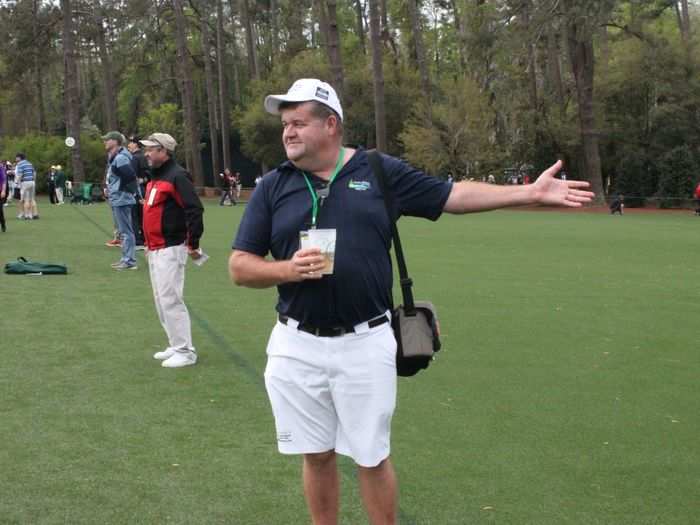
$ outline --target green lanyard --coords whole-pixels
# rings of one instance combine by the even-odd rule
[[[312,223],[311,228],[315,230],[319,207],[319,194],[314,189],[306,172],[302,172],[306,183],[312,198]],[[330,187],[340,170],[342,169],[343,165],[345,149],[341,147],[336,165],[326,188],[322,190],[321,199],[321,204],[328,195],[330,190]]]

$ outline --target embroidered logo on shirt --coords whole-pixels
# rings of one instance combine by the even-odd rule
[[[282,431],[278,432],[277,437],[278,442],[282,442],[287,443],[292,442],[292,432],[290,431]]]
[[[348,186],[351,190],[352,189],[359,191],[365,191],[370,189],[372,184],[368,181],[358,181],[350,180]]]

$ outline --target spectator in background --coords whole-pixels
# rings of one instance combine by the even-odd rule
[[[17,204],[17,219],[24,219],[24,205],[21,198],[21,176],[15,171],[15,167],[13,165],[10,170],[7,171],[7,176],[12,177],[14,189],[13,193],[13,197]]]
[[[61,165],[56,165],[55,167],[56,171],[55,176],[55,190],[56,194],[57,204],[60,205],[64,204],[64,199],[66,184],[66,178]]]
[[[35,198],[36,182],[36,172],[34,166],[27,160],[24,153],[17,153],[15,171],[16,181],[20,180],[20,194],[22,210],[21,215],[17,218],[22,218],[26,220],[39,219],[39,215]]]
[[[235,205],[235,201],[233,196],[235,189],[235,177],[229,168],[225,168],[223,173],[220,174],[220,178],[222,179],[222,192],[221,199],[219,205],[223,207],[227,198],[230,205]]]
[[[12,164],[8,161],[0,161],[0,165],[4,168],[6,181],[6,198],[4,206],[7,207],[12,200],[13,196],[14,186],[14,174],[12,171]]]
[[[54,165],[52,165],[49,170],[47,177],[47,190],[49,194],[50,204],[57,204],[56,191],[55,193],[56,184],[55,186],[56,173],[56,169]]]
[[[240,199],[241,190],[242,186],[242,181],[240,173],[237,171],[234,175],[235,195],[235,199],[234,204],[236,204]]]
[[[694,191],[694,196],[696,205],[695,214],[695,216],[700,215],[700,182],[699,182],[696,187]]]
[[[618,194],[611,202],[609,207],[610,209],[610,213],[613,214],[618,213],[622,215],[624,211],[624,195]]]
[[[7,183],[7,176],[5,167],[4,163],[0,163],[0,228],[3,233],[6,232],[6,224],[4,214],[5,200],[6,200],[8,188]]]
[[[136,202],[134,195],[136,191],[136,175],[132,166],[132,156],[124,146],[125,139],[123,135],[116,131],[112,131],[101,137],[108,155],[107,170],[107,183],[109,199],[113,212],[113,216],[121,236],[121,249],[122,255],[119,261],[112,264],[112,268],[116,270],[137,270],[135,255],[135,238],[131,214],[132,208]]]
[[[135,236],[136,250],[143,250],[145,242],[143,231],[143,207],[146,184],[150,181],[150,169],[141,147],[138,136],[131,136],[127,148],[132,156],[132,166],[136,175],[137,185],[136,203],[133,207],[132,216],[132,220]]]
[[[154,359],[161,360],[164,368],[177,368],[197,364],[197,354],[192,342],[190,317],[184,299],[185,268],[188,256],[194,260],[200,259],[203,255],[198,243],[204,231],[203,218],[203,206],[186,171],[174,161],[173,156],[177,144],[173,137],[164,133],[154,133],[140,143],[145,147],[145,154],[151,169],[151,180],[147,186],[144,208],[144,229],[147,245],[147,260],[157,314],[168,339],[168,347],[154,354]]]

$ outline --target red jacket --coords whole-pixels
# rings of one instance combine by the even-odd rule
[[[694,196],[696,199],[700,199],[700,182],[695,189],[694,194]]]
[[[151,179],[147,185],[143,210],[143,230],[148,250],[154,250],[186,243],[191,249],[196,250],[199,246],[199,240],[203,233],[203,206],[186,171],[170,158],[166,163],[159,167],[152,169]]]

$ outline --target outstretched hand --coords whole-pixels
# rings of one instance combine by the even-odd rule
[[[584,204],[589,203],[595,195],[594,193],[586,190],[590,186],[589,182],[572,180],[573,181],[556,179],[555,176],[563,166],[562,160],[560,160],[539,175],[533,186],[534,194],[536,202],[540,204],[547,205],[574,207],[580,207]]]

